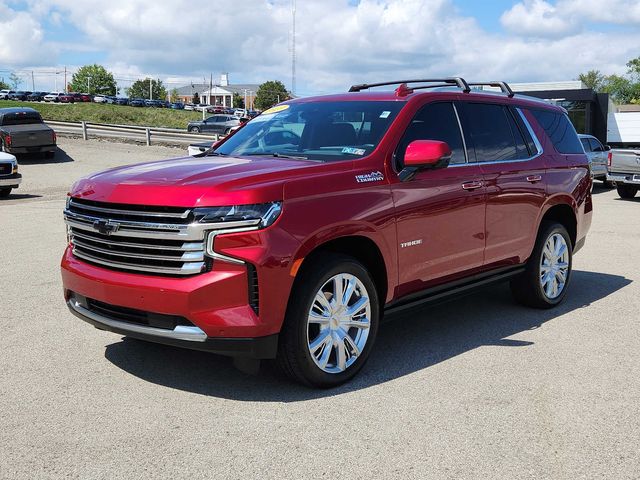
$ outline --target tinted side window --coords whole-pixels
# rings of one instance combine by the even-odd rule
[[[478,162],[517,160],[529,157],[529,151],[521,132],[507,108],[501,105],[473,103],[467,103],[465,107],[465,131],[468,131],[475,150],[476,158]]]
[[[593,138],[589,138],[589,141],[591,145],[591,149],[594,151],[600,152],[604,151],[604,149],[602,145],[597,139]]]
[[[591,152],[591,147],[587,138],[580,138],[580,140],[584,149],[585,152]]]
[[[456,114],[451,103],[446,102],[429,104],[423,107],[412,120],[399,144],[396,154],[397,167],[402,168],[405,154],[407,146],[414,140],[436,140],[446,142],[451,149],[452,153],[450,164],[462,164],[466,162],[461,133]]]
[[[566,114],[545,110],[530,110],[538,122],[543,128],[559,153],[568,154],[573,154],[584,153],[575,129],[568,118]]]

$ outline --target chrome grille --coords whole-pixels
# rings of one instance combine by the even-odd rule
[[[211,225],[194,223],[191,209],[179,207],[158,207],[104,203],[72,198],[64,213],[74,256],[89,262],[108,268],[163,275],[192,275],[206,271],[207,265],[205,254],[205,230],[210,229]]]

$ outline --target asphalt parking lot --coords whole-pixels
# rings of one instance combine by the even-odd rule
[[[64,305],[58,265],[66,241],[62,213],[66,190],[75,179],[90,172],[122,164],[181,155],[186,150],[60,138],[61,149],[55,160],[19,159],[24,183],[0,208],[0,479],[243,478],[638,479],[640,473],[640,199],[622,202],[615,192],[594,187],[594,220],[585,248],[575,256],[573,280],[565,302],[553,311],[530,310],[514,304],[504,284],[449,303],[413,310],[383,325],[368,365],[352,383],[334,390],[314,391],[287,382],[268,364],[257,377],[238,372],[227,358],[136,341],[96,330],[71,315]]]

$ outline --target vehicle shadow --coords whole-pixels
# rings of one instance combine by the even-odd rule
[[[616,188],[614,188],[605,186],[602,182],[598,181],[594,181],[593,188],[591,193],[594,194],[598,194],[610,192]]]
[[[519,333],[534,329],[567,313],[585,307],[629,285],[631,280],[621,276],[585,271],[574,271],[570,290],[562,305],[551,310],[529,309],[516,304],[512,299],[507,284],[498,285],[450,302],[418,308],[397,315],[381,325],[375,347],[366,366],[350,383],[331,390],[315,390],[294,384],[279,374],[272,362],[264,362],[259,374],[253,377],[234,369],[231,359],[207,353],[187,350],[129,339],[108,345],[105,352],[106,359],[127,372],[149,382],[198,394],[242,401],[293,402],[338,395],[380,384],[432,366],[478,347],[490,345],[507,348],[528,346],[533,343],[508,338]]]
[[[44,153],[29,153],[15,155],[19,164],[43,164],[74,162],[74,159],[66,153],[66,151],[59,147],[55,151],[54,157],[50,158],[45,157]]]
[[[7,197],[0,197],[0,203],[5,202],[11,200],[20,200],[37,198],[41,198],[42,196],[43,195],[33,194],[28,194],[12,193]]]

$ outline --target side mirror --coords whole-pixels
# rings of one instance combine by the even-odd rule
[[[400,174],[401,181],[406,181],[413,177],[417,171],[424,169],[435,169],[447,167],[451,158],[452,153],[450,148],[446,142],[431,140],[415,140],[408,145],[404,157],[404,167]]]
[[[611,146],[609,145],[604,145],[604,149],[605,151],[609,151],[611,150]]]

